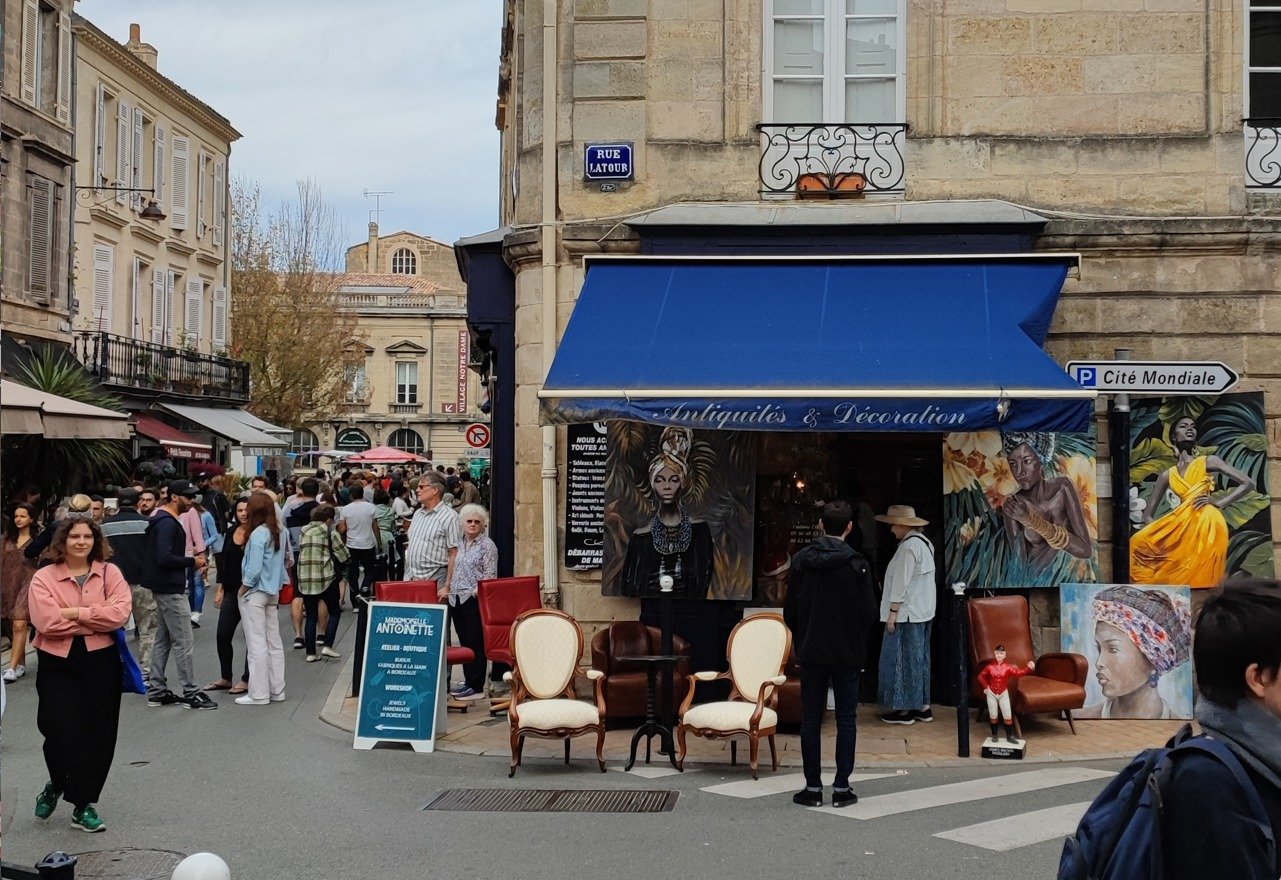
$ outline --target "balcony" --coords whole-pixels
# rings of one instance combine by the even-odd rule
[[[1245,172],[1247,188],[1267,190],[1281,189],[1281,118],[1248,118],[1244,120],[1245,150]]]
[[[418,414],[423,406],[419,403],[401,403],[391,402],[388,406],[389,413],[396,415]]]
[[[790,124],[759,124],[755,126],[762,136],[762,153],[759,166],[760,192],[763,198],[860,198],[867,194],[901,194],[905,188],[905,143],[908,127],[907,123],[794,123]]]
[[[73,347],[77,358],[99,382],[108,389],[136,394],[160,394],[194,400],[220,400],[240,404],[249,402],[249,365],[244,362],[180,349],[99,331],[83,331],[76,334]]]

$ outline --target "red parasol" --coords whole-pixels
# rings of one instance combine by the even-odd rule
[[[427,463],[427,459],[421,456],[392,447],[384,445],[380,445],[364,452],[348,456],[344,459],[344,463],[383,464],[416,463]]]

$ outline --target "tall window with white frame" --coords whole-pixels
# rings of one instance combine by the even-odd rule
[[[906,64],[904,48],[905,0],[765,0],[763,55],[763,153],[760,167],[762,195],[788,197],[815,191],[824,196],[870,192],[899,193],[904,189],[905,92]]]
[[[347,391],[346,398],[348,404],[365,404],[367,396],[366,366],[363,363],[347,367],[345,372]]]
[[[418,363],[411,361],[396,362],[396,405],[415,405],[419,404],[418,393]]]
[[[773,123],[880,123],[901,122],[904,115],[905,54],[902,50],[902,0],[767,0],[766,73],[766,121]]]
[[[1244,87],[1246,128],[1246,183],[1250,188],[1272,189],[1281,188],[1281,0],[1248,0],[1248,36],[1246,40],[1246,70]]]

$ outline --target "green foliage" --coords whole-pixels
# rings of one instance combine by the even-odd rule
[[[1275,559],[1271,538],[1268,534],[1256,531],[1244,530],[1230,536],[1227,563],[1228,576],[1243,574],[1258,578],[1273,578],[1275,574]]]
[[[1270,499],[1258,492],[1251,490],[1242,498],[1221,510],[1230,531],[1239,529],[1259,514],[1269,509],[1270,505]],[[1235,490],[1235,486],[1231,489],[1220,490],[1211,495],[1212,500],[1220,500]]]
[[[43,500],[50,501],[95,485],[104,485],[123,478],[129,469],[128,447],[124,441],[102,440],[48,439],[38,435],[11,435],[3,438],[3,490],[5,498],[13,498],[19,490],[30,487],[40,490]],[[17,370],[15,377],[19,382],[37,390],[87,404],[120,412],[125,411],[119,399],[100,390],[82,366],[67,355],[46,348]]]

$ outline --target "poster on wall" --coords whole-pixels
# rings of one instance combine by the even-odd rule
[[[946,434],[943,441],[945,554],[949,582],[961,581],[978,588],[1057,586],[1069,582],[1089,583],[1098,580],[1097,546],[1098,526],[1096,479],[1095,436],[1093,431],[1079,434],[1032,432],[979,432]]]
[[[1062,639],[1063,651],[1084,655],[1089,662],[1085,707],[1073,713],[1074,718],[1191,719],[1193,706],[1192,634],[1189,587],[1139,585],[1064,584],[1060,590]]]
[[[1186,396],[1139,400],[1132,403],[1130,491],[1131,549],[1131,581],[1148,584],[1184,584],[1196,588],[1211,588],[1227,577],[1242,575],[1266,578],[1274,576],[1267,456],[1268,445],[1262,391],[1218,396]]]
[[[677,597],[740,600],[751,599],[752,545],[754,500],[755,438],[750,433],[714,430],[703,431],[614,420],[609,423],[604,512],[603,594],[610,596],[657,596],[662,576],[672,576]]]
[[[565,564],[567,568],[584,570],[601,567],[603,552],[603,529],[605,484],[607,449],[607,426],[602,422],[567,425],[565,531]]]

